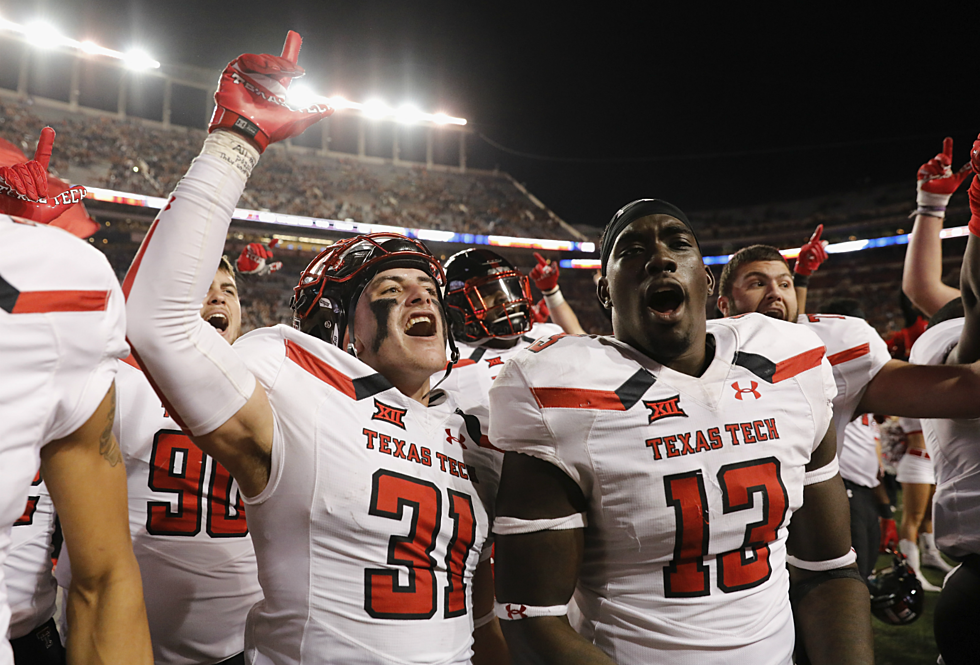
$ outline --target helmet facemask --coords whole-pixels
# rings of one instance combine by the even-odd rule
[[[504,270],[490,275],[469,279],[461,286],[455,283],[449,285],[457,287],[447,293],[448,307],[458,309],[457,319],[462,318],[465,340],[472,341],[490,338],[511,339],[527,333],[531,326],[530,308],[531,298],[527,277],[515,270]]]

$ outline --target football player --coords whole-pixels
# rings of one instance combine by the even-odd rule
[[[924,419],[922,425],[927,449],[932,459],[936,478],[936,491],[933,503],[933,518],[936,542],[940,550],[962,563],[947,578],[935,611],[934,632],[943,662],[947,665],[958,665],[975,662],[980,648],[980,638],[975,629],[980,613],[980,524],[980,475],[976,472],[980,463],[978,425],[976,419]],[[961,298],[948,302],[932,317],[928,330],[916,341],[911,354],[912,361],[943,366],[980,361],[980,310],[978,296],[980,292],[980,231],[980,177],[974,177],[969,190],[971,213],[968,238],[961,271],[960,284]],[[980,173],[980,138],[974,144],[971,156],[973,170]]]
[[[104,255],[66,232],[42,225],[85,197],[84,188],[73,188],[57,196],[47,196],[47,170],[55,131],[43,129],[33,161],[0,170],[0,264],[0,441],[0,565],[7,556],[13,522],[36,517],[24,504],[39,467],[61,521],[65,542],[76,564],[76,574],[69,591],[67,611],[79,633],[67,643],[68,663],[152,663],[152,656],[137,565],[127,529],[125,469],[111,429],[115,407],[115,378],[118,360],[126,355],[124,301],[114,274]],[[51,621],[54,599],[50,593],[38,595],[41,605],[19,613],[12,637],[18,637],[18,663],[48,662],[47,658],[59,658],[58,650],[39,643],[59,640]],[[20,565],[0,566],[0,665],[14,663],[7,636],[11,617],[3,577],[12,572],[35,575]],[[24,598],[22,579],[11,584],[15,603]],[[50,557],[38,577],[50,585]],[[33,552],[35,548],[20,548],[19,555]],[[39,547],[49,557],[47,542]]]
[[[555,336],[537,341],[509,362],[491,387],[491,441],[506,452],[495,514],[497,611],[513,654],[526,663],[676,663],[682,665],[742,662],[792,663],[795,643],[791,594],[801,635],[813,663],[872,663],[869,594],[855,566],[848,533],[846,496],[838,474],[830,407],[836,388],[819,339],[804,328],[757,316],[706,322],[705,305],[714,284],[686,215],[670,203],[650,199],[632,202],[616,213],[603,234],[598,296],[612,316],[613,337]],[[573,631],[564,615],[573,590],[584,619],[581,635]]]
[[[445,284],[442,268],[423,244],[396,234],[375,234],[342,240],[320,253],[302,274],[293,301],[297,329],[280,326],[256,330],[229,346],[198,312],[221,255],[232,211],[261,152],[271,143],[294,136],[332,111],[329,107],[292,108],[284,101],[286,83],[303,72],[296,64],[300,36],[290,33],[282,56],[242,55],[226,68],[215,97],[217,106],[203,149],[152,226],[125,281],[133,351],[175,419],[203,451],[225,466],[241,487],[265,598],[249,614],[245,638],[246,660],[281,665],[331,661],[347,663],[433,663],[493,662],[506,656],[492,612],[492,585],[481,552],[489,521],[476,487],[484,479],[454,442],[466,429],[464,420],[444,392],[432,393],[429,376],[446,365],[448,333],[440,288]]]
[[[238,487],[225,468],[191,442],[166,410],[137,363],[131,357],[120,366],[117,378],[117,410],[113,429],[127,470],[131,536],[141,575],[156,665],[186,665],[196,663],[232,663],[242,661],[246,614],[262,597],[255,556]],[[228,259],[223,256],[199,313],[231,345],[241,332],[241,311],[234,269]],[[59,562],[59,584],[70,578],[68,560]]]

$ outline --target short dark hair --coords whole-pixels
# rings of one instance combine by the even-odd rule
[[[746,264],[761,261],[780,261],[789,268],[788,264],[777,248],[767,245],[758,244],[744,248],[733,254],[722,271],[719,283],[719,295],[731,298],[732,290],[732,283],[739,268]]]
[[[930,319],[928,323],[929,328],[952,319],[965,317],[965,312],[961,296],[957,297],[947,303],[936,312]]]

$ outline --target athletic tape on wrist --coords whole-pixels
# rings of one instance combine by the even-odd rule
[[[567,530],[587,527],[587,519],[585,513],[577,513],[572,515],[551,519],[526,520],[514,517],[498,516],[494,522],[492,532],[496,535],[512,535],[537,532],[549,530]]]
[[[792,555],[787,555],[787,562],[796,567],[805,570],[816,572],[822,572],[846,567],[856,562],[857,558],[856,552],[852,547],[846,554],[831,560],[817,561],[808,561],[800,559]]]
[[[804,482],[804,486],[810,485],[829,480],[839,473],[839,463],[836,454],[831,462],[815,470],[805,473]]]
[[[201,154],[209,154],[215,156],[232,165],[246,183],[259,158],[259,151],[243,137],[233,132],[219,129],[209,134],[205,141]]]
[[[544,616],[563,616],[567,614],[568,605],[542,606],[533,606],[517,603],[500,603],[495,601],[494,606],[494,612],[498,619],[512,621]]]
[[[484,615],[474,620],[474,630],[478,629],[488,624],[494,619],[496,615],[494,610],[491,610]]]
[[[552,292],[544,294],[544,299],[550,310],[554,310],[558,307],[566,302],[560,289],[556,286]]]

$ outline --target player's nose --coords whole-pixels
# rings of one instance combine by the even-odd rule
[[[671,254],[658,245],[653,250],[648,258],[644,269],[650,274],[654,275],[663,272],[676,272],[677,265]]]

